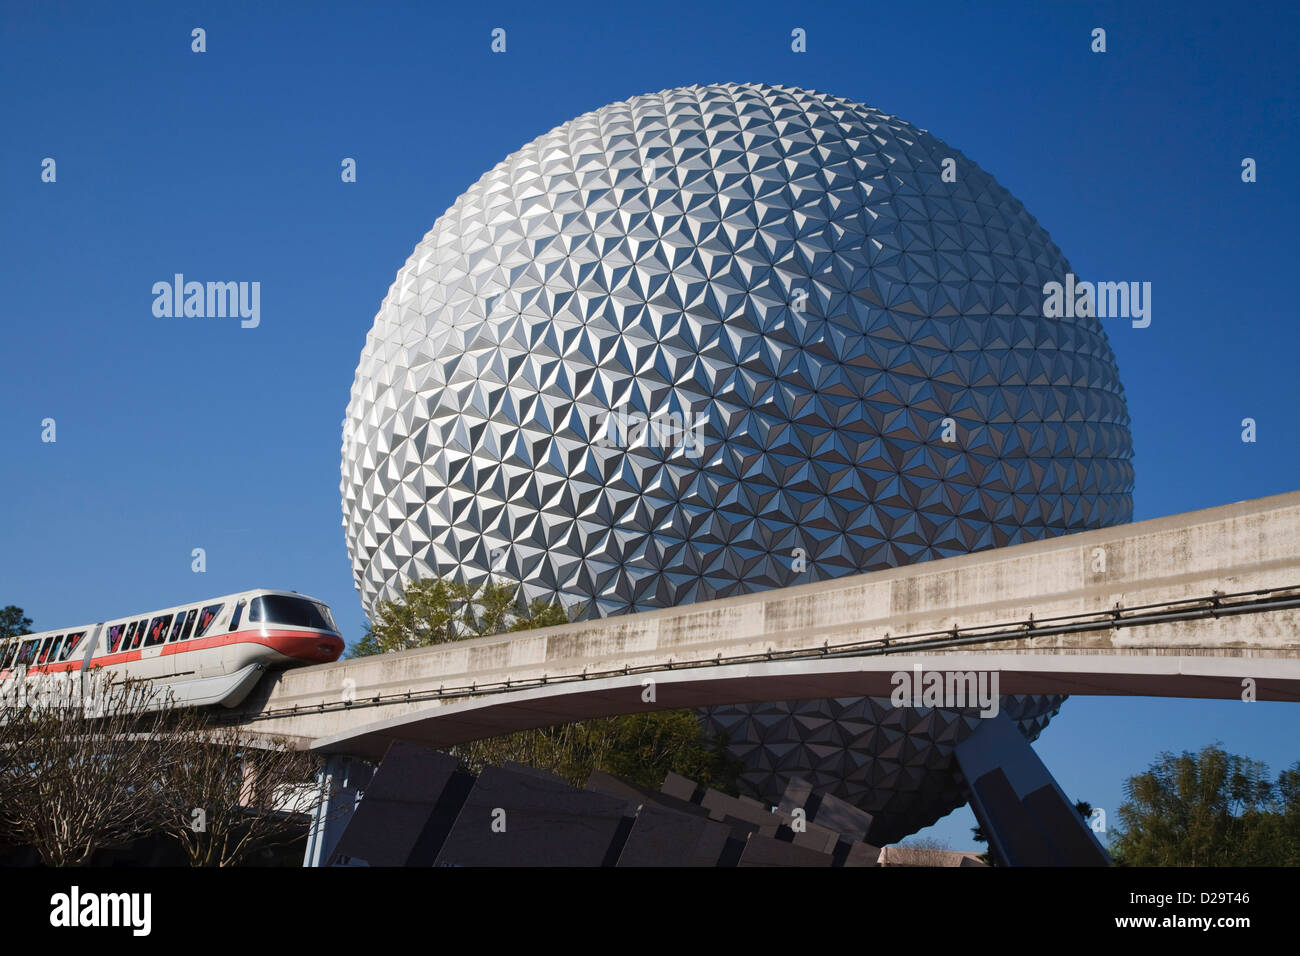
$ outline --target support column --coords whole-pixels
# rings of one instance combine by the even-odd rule
[[[1003,866],[1106,866],[1111,862],[1108,854],[1024,737],[1004,712],[982,720],[974,733],[955,748],[956,760],[969,785],[971,807],[988,837],[991,855]]]
[[[357,807],[373,773],[373,767],[361,758],[336,754],[327,756],[325,765],[318,775],[318,800],[308,835],[303,863],[303,867],[316,867],[328,865],[340,838]]]

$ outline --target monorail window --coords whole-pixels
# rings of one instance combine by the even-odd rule
[[[84,636],[86,632],[82,631],[69,634],[63,648],[60,660],[68,660]]]
[[[126,624],[118,624],[110,627],[107,640],[107,647],[108,653],[116,653],[121,645],[123,637],[126,632]]]
[[[241,599],[236,605],[232,613],[231,622],[228,628],[229,631],[234,631],[239,625],[245,601]]]
[[[306,627],[333,631],[337,630],[327,606],[306,599],[277,595],[265,595],[256,598],[251,602],[249,610],[249,621],[280,624],[287,626]]]
[[[19,666],[25,666],[29,665],[35,656],[36,649],[40,641],[36,640],[23,641],[19,655],[15,663]]]
[[[197,613],[197,609],[190,609],[185,616],[183,633],[181,635],[181,640],[189,640],[192,634]]]
[[[185,616],[185,612],[178,612],[175,616],[174,624],[172,626],[170,634],[167,640],[168,643],[173,643],[178,640],[184,623]]]
[[[51,646],[54,640],[53,636],[45,639],[41,644],[39,656],[37,662],[37,666],[44,665],[47,661]]]
[[[2,656],[0,656],[0,669],[8,669],[11,665],[16,652],[19,645],[19,641],[8,641],[4,647]]]
[[[198,627],[194,635],[196,637],[202,637],[220,612],[223,606],[222,604],[215,604],[203,608],[200,613],[198,621]]]
[[[61,658],[62,645],[65,637],[61,635],[54,639],[54,641],[50,648],[49,655],[49,662],[52,663],[58,662]]]
[[[172,615],[163,615],[152,619],[148,629],[148,637],[144,645],[149,647],[156,646],[164,642],[172,619]]]
[[[131,640],[129,649],[134,650],[140,647],[147,630],[147,619],[142,619],[136,623],[134,635]]]

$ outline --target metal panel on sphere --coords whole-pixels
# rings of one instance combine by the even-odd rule
[[[898,118],[841,98],[796,88],[730,83],[669,90],[612,104],[563,124],[506,158],[462,195],[417,246],[385,297],[361,356],[345,421],[341,491],[347,545],[364,607],[400,597],[405,581],[435,575],[482,582],[490,575],[521,583],[527,597],[556,599],[589,615],[621,614],[872,570],[1129,521],[1133,480],[1129,420],[1112,351],[1095,317],[1044,318],[1043,286],[1072,272],[1061,252],[1016,199],[962,153]],[[710,722],[750,736],[734,740],[756,789],[778,799],[788,776],[803,776],[870,809],[885,790],[915,794],[878,818],[915,822],[961,795],[940,780],[952,763],[924,753],[946,731],[917,726],[914,747],[896,747],[897,729],[816,741],[839,704],[812,703],[807,721],[747,708],[712,708]],[[1023,712],[1022,732],[1037,733],[1059,700]],[[891,749],[892,770],[872,760],[872,748]]]

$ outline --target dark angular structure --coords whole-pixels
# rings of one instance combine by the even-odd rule
[[[609,863],[616,839],[631,826],[631,810],[623,800],[594,792],[576,790],[541,773],[488,767],[480,773],[434,863],[440,866],[597,866]]]
[[[391,745],[364,791],[364,796],[353,813],[332,855],[333,859],[375,866],[427,866],[432,864],[475,782],[471,775],[458,771],[456,759],[448,754],[415,745],[398,742]]]
[[[969,784],[971,806],[989,840],[990,854],[1005,866],[1107,866],[1111,862],[1108,854],[1042,763],[1004,714],[982,723],[975,733],[954,748],[957,762]]]
[[[794,819],[793,815],[771,811],[755,802],[696,787],[694,783],[671,774],[664,792],[645,789],[596,770],[581,791],[553,774],[517,764],[485,768],[477,778],[457,769],[456,759],[442,752],[395,742],[380,762],[328,860],[332,865],[407,866],[596,866],[615,867],[844,866],[873,865],[879,849],[859,841],[862,820],[852,818],[848,833]],[[808,806],[822,806],[822,795],[809,794]]]

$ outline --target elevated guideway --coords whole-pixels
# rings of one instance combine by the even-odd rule
[[[855,696],[889,697],[898,671],[996,672],[1001,694],[1054,693],[1300,701],[1300,491],[1162,518],[883,571],[669,609],[503,635],[287,671],[264,683],[232,718],[268,735],[283,736],[321,751],[378,757],[393,740],[442,747],[477,738],[596,716],[711,704]]]

